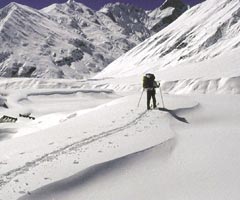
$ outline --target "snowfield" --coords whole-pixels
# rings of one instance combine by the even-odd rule
[[[239,29],[240,25],[239,16],[240,5],[238,0],[208,0],[189,10],[169,26],[145,41],[112,63],[103,71],[90,79],[76,80],[72,79],[0,78],[0,118],[5,115],[17,118],[16,123],[0,123],[0,200],[77,200],[81,199],[128,200],[136,199],[141,200],[187,200],[208,200],[212,199],[223,200],[239,200],[240,172],[240,111],[240,86]],[[172,111],[167,112],[158,109],[146,110],[146,92],[138,105],[142,92],[142,77],[145,72],[153,72],[161,85],[165,107]],[[156,95],[159,109],[163,106],[159,88]],[[181,38],[188,33],[190,37]],[[35,117],[35,121],[26,117]],[[176,33],[176,26],[180,31]],[[179,59],[181,55],[188,55]],[[27,116],[22,118],[19,114]],[[184,117],[188,123],[183,122]]]
[[[238,124],[240,117],[239,111],[240,107],[238,95],[211,94],[205,95],[200,94],[180,96],[164,94],[164,102],[167,108],[171,109],[179,116],[184,117],[188,120],[189,124],[177,120],[168,113],[158,110],[146,111],[146,99],[145,92],[138,108],[137,104],[141,93],[140,86],[131,79],[128,84],[133,88],[127,92],[121,89],[116,92],[105,88],[103,81],[107,81],[113,89],[121,80],[114,79],[90,80],[82,82],[71,80],[62,80],[62,84],[69,87],[55,89],[55,85],[58,80],[49,80],[45,82],[46,90],[41,87],[32,89],[9,89],[3,96],[9,108],[1,108],[2,113],[17,116],[19,111],[28,113],[31,107],[31,115],[37,117],[34,121],[19,117],[16,124],[7,123],[1,124],[1,136],[0,150],[1,154],[0,173],[1,199],[60,199],[134,199],[187,199],[224,199],[228,198],[239,199],[239,171],[240,163],[239,156],[240,150],[239,145],[240,139],[239,134],[240,128]],[[29,79],[19,79],[19,84],[12,84],[15,87],[30,81]],[[16,79],[1,80],[8,85]],[[86,87],[88,81],[89,90],[69,88]],[[159,91],[157,97],[160,108],[161,102]],[[99,89],[95,88],[99,81]],[[17,95],[18,91],[23,95]],[[11,106],[7,103],[11,101]]]

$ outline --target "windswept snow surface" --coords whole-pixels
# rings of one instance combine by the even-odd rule
[[[35,189],[50,183],[61,180],[98,164],[123,157],[136,152],[142,151],[157,145],[173,138],[175,134],[169,125],[170,119],[167,114],[159,111],[147,112],[145,108],[145,104],[141,104],[141,107],[136,108],[136,102],[139,96],[138,93],[124,97],[120,97],[107,103],[110,98],[117,98],[110,90],[99,90],[100,95],[105,95],[105,103],[101,103],[101,105],[86,109],[79,109],[76,111],[55,113],[50,116],[42,113],[43,117],[37,117],[36,121],[27,123],[25,119],[18,122],[16,126],[20,123],[29,128],[33,122],[35,130],[25,136],[21,128],[16,130],[15,137],[2,141],[0,146],[1,158],[1,179],[0,183],[1,191],[1,199],[16,199],[25,194],[29,195],[26,198],[31,199],[35,197],[30,195]],[[16,113],[21,106],[23,110],[27,106],[20,103],[19,98],[15,98],[16,104],[12,104],[9,109],[12,114]],[[88,107],[90,107],[92,95],[96,95],[97,90],[87,90],[90,95]],[[44,92],[37,91],[35,94],[47,95],[54,94],[55,89],[51,92],[42,91]],[[180,106],[190,107],[195,106],[195,103],[190,102]],[[39,127],[44,126],[50,123],[53,125],[41,131]],[[5,95],[8,103],[8,99],[14,99],[9,93]],[[31,103],[37,107],[38,101],[31,99]],[[67,101],[65,97],[52,97]],[[71,97],[71,92],[61,92]],[[175,104],[172,108],[179,108],[180,105]],[[28,99],[32,93],[28,93],[27,98]],[[58,123],[53,123],[53,119]],[[38,127],[40,131],[37,131]]]
[[[240,152],[239,121],[240,97],[233,95],[199,95],[177,96],[164,94],[164,104],[178,115],[187,118],[189,124],[182,123],[171,117],[168,113],[157,110],[146,111],[146,94],[144,94],[139,107],[137,105],[141,92],[134,79],[112,79],[79,81],[69,80],[13,79],[2,79],[0,88],[9,88],[1,90],[2,99],[9,108],[1,108],[2,113],[15,116],[22,110],[36,116],[34,121],[20,117],[16,124],[1,123],[0,161],[0,199],[16,200],[81,199],[185,199],[239,199],[239,172],[240,162],[238,156]],[[161,100],[158,92],[156,96],[161,107]],[[128,81],[129,87],[124,86]],[[66,105],[70,103],[70,108]],[[107,88],[116,88],[112,90]]]
[[[26,195],[19,199],[44,199],[48,200],[53,199],[69,199],[73,200],[82,199],[139,199],[143,200],[148,199],[174,199],[178,200],[191,199],[197,200],[210,199],[233,199],[237,200],[239,197],[239,186],[240,182],[239,173],[240,162],[239,157],[240,150],[239,145],[240,139],[238,122],[240,115],[235,111],[237,106],[229,106],[230,103],[238,105],[236,109],[239,109],[239,97],[229,97],[215,98],[217,97],[196,96],[197,100],[201,102],[201,108],[193,112],[189,112],[185,114],[192,124],[188,125],[173,122],[169,123],[172,129],[178,132],[173,137],[150,149],[92,166],[70,177],[38,189],[30,195]],[[165,134],[161,130],[158,135]],[[151,132],[148,137],[150,137],[155,133]],[[223,106],[223,110],[218,108]],[[152,116],[157,113],[151,113]],[[134,141],[138,143],[139,139]]]

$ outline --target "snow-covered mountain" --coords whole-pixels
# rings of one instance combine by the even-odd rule
[[[0,199],[9,200],[77,200],[82,199],[101,200],[106,199],[123,200],[162,200],[207,200],[211,199],[224,200],[239,200],[240,170],[240,125],[240,96],[235,94],[240,94],[240,41],[240,9],[239,0],[208,0],[191,9],[166,28],[133,49],[110,65],[97,78],[80,80],[69,79],[15,78],[0,78],[0,85],[0,176]],[[5,31],[10,30],[11,23],[26,27],[22,33],[10,32],[20,39],[11,41],[6,47],[13,49],[15,44],[20,44],[24,47],[32,47],[32,52],[36,52],[38,42],[45,41],[48,34],[59,33],[48,40],[48,47],[57,50],[56,42],[71,49],[73,42],[68,43],[68,39],[80,35],[86,46],[79,45],[84,57],[86,52],[95,52],[95,48],[85,49],[93,43],[86,37],[83,29],[66,32],[67,26],[71,27],[71,21],[62,10],[62,19],[46,13],[56,10],[54,6],[39,12],[13,3],[1,16],[1,28]],[[157,109],[146,110],[147,97],[141,87],[142,75],[146,72],[154,72],[163,90],[156,89]],[[71,62],[70,56],[62,61],[57,53],[53,54],[49,51],[43,55],[51,55],[53,60],[59,64],[60,69],[64,68],[63,62]],[[31,39],[36,41],[36,46],[28,44],[28,29],[37,32]],[[33,24],[28,26],[23,23],[19,9],[23,9],[28,22]],[[110,20],[108,24],[112,31],[117,27],[122,31],[127,27],[114,24]],[[132,20],[119,16],[114,20],[119,22]],[[8,62],[8,55],[3,53],[0,58]],[[10,41],[8,34],[4,34],[4,40]],[[19,50],[19,58],[26,56]],[[17,16],[12,18],[8,11]],[[186,93],[189,95],[174,95]],[[26,38],[22,44],[22,37]],[[48,30],[50,22],[52,27]],[[102,13],[107,19],[107,15]]]
[[[108,4],[98,11],[94,11],[84,5],[73,0],[69,0],[65,3],[61,4],[54,4],[41,10],[34,9],[16,3],[12,3],[0,10],[0,40],[1,44],[0,57],[0,76],[5,77],[33,77],[56,78],[81,78],[85,76],[90,76],[100,71],[111,62],[144,40],[154,33],[148,26],[152,18],[148,16],[146,11],[130,5],[118,3],[114,4]],[[154,20],[158,19],[155,14]]]
[[[84,54],[83,49],[76,47],[79,45],[84,45],[91,49],[91,44],[78,34],[68,30],[60,26],[50,18],[50,16],[31,8],[14,3],[12,3],[1,10],[1,26],[0,30],[1,32],[0,39],[2,47],[1,51],[1,76],[10,77],[18,76],[31,77],[29,76],[38,77],[52,77],[59,78],[67,76],[68,74],[75,74],[72,68],[76,67],[72,63],[76,63],[81,61]]]
[[[205,93],[207,90],[216,91],[222,85],[228,84],[231,91],[236,93],[240,92],[237,81],[240,76],[239,66],[240,62],[238,55],[240,51],[240,5],[238,0],[223,0],[219,1],[209,0],[194,7],[187,11],[171,24],[161,31],[143,42],[112,63],[100,73],[97,77],[116,77],[141,75],[146,72],[152,72],[156,73],[159,79],[173,82],[168,83],[167,91],[171,90],[178,91],[187,87],[189,92],[198,89]],[[236,88],[231,90],[230,88]]]

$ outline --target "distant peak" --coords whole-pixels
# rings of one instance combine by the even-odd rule
[[[124,10],[125,9],[130,9],[139,10],[143,11],[144,9],[138,7],[133,5],[133,4],[118,2],[114,3],[109,3],[104,5],[103,8],[99,9],[102,11],[106,11],[104,10],[109,9],[113,10],[116,9],[120,9]]]
[[[25,9],[29,7],[22,5],[15,2],[12,2],[10,3],[2,9],[10,10],[14,9],[13,10],[21,9]]]
[[[9,8],[15,7],[19,7],[19,4],[14,2],[9,3],[6,7]]]
[[[75,2],[75,0],[68,0],[67,3],[70,4],[76,3]]]
[[[77,6],[81,6],[82,7],[89,8],[87,6],[81,3],[74,0],[69,0],[65,3],[72,7]]]
[[[108,7],[134,7],[132,4],[119,2],[114,2],[116,3],[109,3],[104,6]]]

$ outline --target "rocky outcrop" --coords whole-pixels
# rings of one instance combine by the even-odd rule
[[[151,18],[149,26],[149,29],[155,32],[158,32],[170,24],[174,21],[188,9],[188,6],[185,4],[180,0],[167,0],[158,8],[149,13],[150,18]]]

